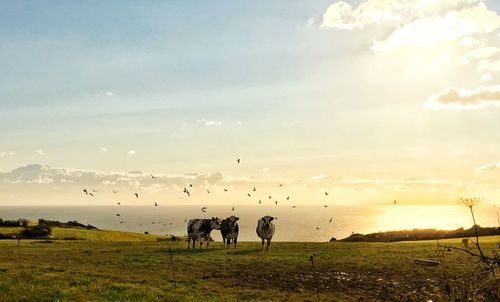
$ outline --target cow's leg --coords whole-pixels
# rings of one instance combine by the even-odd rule
[[[262,250],[264,250],[264,246],[265,242],[264,244],[264,239],[260,239],[262,240]]]
[[[206,249],[208,249],[209,248],[209,244],[210,240],[207,240],[206,243]]]
[[[237,238],[236,236],[233,240],[234,244],[234,248],[236,248],[237,244]]]
[[[203,239],[200,239],[200,244],[199,248],[201,249],[202,247]]]
[[[190,247],[190,245],[191,241],[190,243],[191,239],[188,235],[188,244],[187,248],[189,249]]]
[[[194,237],[192,240],[192,248],[195,249],[195,244],[196,240]]]
[[[270,245],[271,247],[271,239],[267,239],[267,250],[270,250],[271,249]]]

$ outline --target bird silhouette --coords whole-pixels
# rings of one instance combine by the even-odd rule
[[[120,216],[120,214],[118,213],[114,216]]]
[[[85,189],[83,189],[83,192],[87,195],[88,195],[88,191]]]
[[[271,199],[273,197],[270,196],[267,198]]]
[[[240,159],[238,157],[237,162],[237,164],[240,164]]]
[[[256,188],[254,186],[253,189],[254,193],[256,190]]]
[[[235,209],[234,205],[232,208],[232,211],[236,210]]]
[[[154,205],[157,207],[159,204],[156,202],[154,202]]]
[[[121,205],[121,203],[119,202],[117,202],[117,205]]]
[[[114,190],[112,190],[114,194],[118,193],[120,191],[116,190],[112,189]]]
[[[134,194],[136,197],[137,199],[139,196],[139,194],[138,193],[134,193]]]
[[[207,191],[207,194],[211,194],[210,193],[209,189],[205,190]]]
[[[94,194],[92,193],[89,193],[87,194],[91,196],[94,197]]]
[[[296,208],[296,206],[292,206],[292,208]]]
[[[279,204],[278,203],[278,201],[275,201],[275,205]]]
[[[229,189],[225,189],[224,187],[224,191],[227,192],[228,190]]]
[[[290,198],[288,195],[286,199],[289,200]]]
[[[317,227],[316,226],[316,230],[319,230],[321,228]]]
[[[325,191],[325,193],[324,191],[325,195],[329,196],[327,195],[329,195],[328,192]]]
[[[261,204],[262,201],[260,199],[258,203]]]
[[[248,197],[251,197],[251,194],[247,193]]]
[[[396,205],[397,201],[395,199],[393,203],[395,204],[393,205]]]
[[[279,187],[282,187],[283,185],[284,184],[279,184]]]
[[[190,192],[184,187],[183,193],[185,193],[189,196],[188,197],[190,196]]]
[[[202,212],[206,212],[207,208],[208,207],[202,207],[201,210]]]
[[[329,206],[328,205],[324,205],[325,208]]]
[[[120,224],[123,224],[123,221],[120,221]]]
[[[329,223],[331,223],[333,219],[333,217],[331,217],[329,221]]]

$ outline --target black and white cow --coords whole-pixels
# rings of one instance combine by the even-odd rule
[[[240,218],[235,216],[231,216],[227,218],[222,220],[221,227],[220,229],[222,237],[224,244],[225,247],[229,248],[230,246],[231,240],[233,240],[234,246],[234,248],[236,248],[238,235],[239,231],[239,227],[237,222]]]
[[[210,238],[211,231],[215,229],[216,230],[220,229],[221,223],[221,219],[217,217],[213,217],[210,219],[193,219],[189,220],[187,227],[188,239],[188,248],[189,250],[191,240],[193,242],[192,247],[195,248],[195,243],[198,239],[200,242],[200,249],[204,240],[206,243],[206,247],[209,247]]]
[[[262,249],[264,249],[264,241],[267,240],[267,247],[268,251],[270,249],[271,241],[275,231],[275,227],[272,221],[276,218],[269,216],[265,216],[258,220],[257,228],[256,229],[257,235],[261,238],[262,242]]]

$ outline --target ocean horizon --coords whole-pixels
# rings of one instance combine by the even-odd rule
[[[393,230],[405,230],[419,228],[433,228],[447,230],[456,229],[460,227],[468,228],[473,225],[468,208],[457,205],[369,205],[343,206],[299,205],[294,208],[290,206],[254,205],[246,205],[236,206],[233,211],[231,205],[208,205],[205,214],[201,210],[201,205],[175,206],[117,206],[0,206],[0,219],[12,219],[25,218],[35,222],[40,218],[63,221],[75,220],[84,224],[90,224],[100,229],[104,229],[164,235],[169,234],[179,236],[186,235],[186,220],[194,218],[227,217],[233,215],[240,217],[238,222],[240,227],[239,241],[260,241],[255,232],[257,220],[264,215],[275,216],[276,233],[273,240],[287,242],[324,242],[334,237],[338,239],[344,238],[353,233],[368,233]],[[499,221],[493,205],[482,205],[475,208],[476,222],[482,226],[497,226]],[[221,241],[220,232],[214,231],[211,236],[217,241]]]

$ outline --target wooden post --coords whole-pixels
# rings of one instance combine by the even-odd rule
[[[313,272],[314,281],[315,285],[315,289],[316,293],[317,301],[320,301],[318,289],[318,282],[316,274],[316,272],[314,264],[314,260],[315,256],[313,255],[311,255],[310,258],[311,263]]]
[[[169,251],[170,261],[173,277],[174,287],[175,290],[176,288],[176,280],[174,267],[173,263],[172,250],[170,246],[168,250]]]

